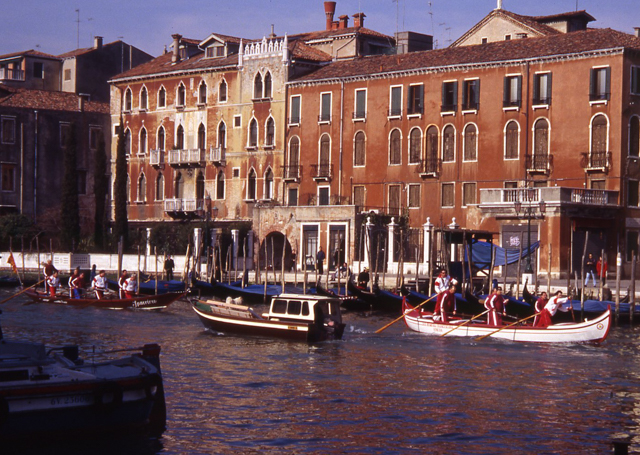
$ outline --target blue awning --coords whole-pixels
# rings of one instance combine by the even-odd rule
[[[480,269],[488,269],[491,264],[491,259],[492,249],[495,250],[495,266],[505,266],[505,250],[506,252],[506,260],[507,264],[517,263],[520,249],[506,249],[485,241],[475,241],[468,247],[471,254],[471,259],[474,266]],[[541,242],[537,241],[528,247],[523,247],[522,252],[522,258],[526,258],[530,254],[534,254]],[[465,251],[465,260],[468,260],[467,253]]]

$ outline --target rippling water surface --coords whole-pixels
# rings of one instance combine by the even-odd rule
[[[206,332],[188,304],[181,301],[163,312],[115,311],[32,304],[19,297],[3,305],[1,320],[6,337],[42,341],[51,345],[78,343],[89,351],[139,346],[152,341],[160,344],[168,410],[167,431],[158,439],[141,438],[103,441],[93,447],[58,444],[45,453],[87,453],[176,454],[341,453],[368,454],[419,453],[453,454],[527,453],[598,454],[609,453],[611,439],[628,435],[640,446],[638,424],[640,413],[639,329],[628,327],[614,328],[603,346],[575,346],[516,344],[501,341],[430,337],[408,332],[401,321],[379,335],[373,332],[391,321],[391,316],[345,313],[347,328],[344,340],[313,345],[282,341],[221,335]]]

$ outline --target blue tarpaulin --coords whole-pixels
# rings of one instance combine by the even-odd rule
[[[492,246],[495,251],[495,266],[505,266],[505,248],[503,248],[485,241],[475,241],[469,246],[469,250],[471,253],[471,258],[474,266],[480,269],[489,269],[491,262]],[[520,251],[519,247],[518,249],[506,249],[506,256],[507,264],[517,263]],[[522,253],[522,258],[526,258],[529,253],[534,254],[536,249],[539,247],[539,242],[535,242],[530,245],[530,247],[523,246]],[[465,260],[468,260],[466,251],[465,253]]]

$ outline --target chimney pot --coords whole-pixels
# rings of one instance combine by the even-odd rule
[[[99,36],[95,36],[94,39],[94,49],[101,49],[103,45],[103,37]]]
[[[342,15],[340,16],[339,17],[339,27],[340,29],[344,29],[348,28],[348,24],[349,16],[347,15]]]
[[[326,20],[326,30],[331,30],[333,26],[333,18],[335,13],[336,3],[335,1],[326,1],[325,0],[324,5]]]
[[[640,38],[640,27],[634,27],[635,35],[635,36]]]
[[[364,18],[367,16],[363,13],[361,12],[353,15],[354,21],[354,27],[358,28],[359,27],[364,27]]]
[[[183,37],[179,34],[173,34],[172,36],[173,40],[172,59],[172,63],[176,63],[179,62],[180,58],[179,51],[179,47],[180,39]]]

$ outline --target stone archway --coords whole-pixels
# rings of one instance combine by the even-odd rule
[[[260,268],[264,270],[268,265],[268,269],[278,271],[282,269],[283,249],[284,247],[284,261],[285,271],[290,271],[293,264],[292,253],[292,248],[290,243],[286,236],[280,232],[275,231],[268,234],[263,240],[260,245]]]

